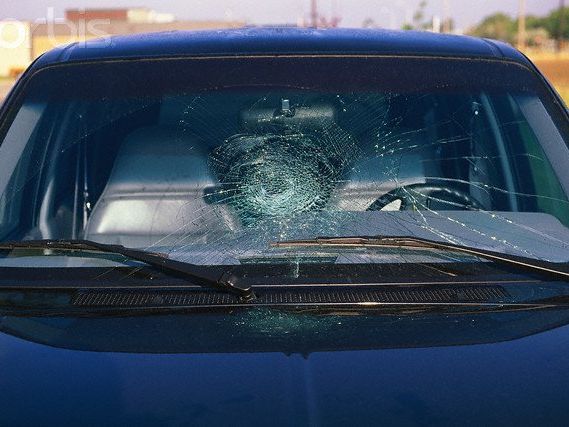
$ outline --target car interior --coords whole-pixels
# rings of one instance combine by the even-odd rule
[[[289,217],[302,212],[433,210],[541,211],[554,208],[531,196],[539,178],[548,182],[552,193],[560,192],[554,176],[536,177],[534,159],[523,155],[531,147],[537,156],[544,156],[510,95],[465,94],[313,93],[308,91],[262,90],[257,89],[168,95],[159,98],[95,100],[64,108],[46,107],[28,144],[30,153],[20,161],[9,184],[36,204],[19,212],[19,228],[11,233],[27,239],[48,238],[81,238],[136,247],[184,241],[208,243],[242,227],[252,227],[263,218]],[[32,176],[24,170],[34,167]],[[0,205],[6,204],[6,191]]]

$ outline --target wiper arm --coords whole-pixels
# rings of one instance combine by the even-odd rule
[[[281,241],[271,243],[271,247],[372,247],[403,248],[451,251],[475,256],[502,264],[519,267],[528,271],[540,273],[558,279],[569,280],[569,269],[567,265],[507,254],[450,243],[436,241],[419,237],[379,236],[365,236],[363,237],[321,237],[313,239]]]
[[[31,240],[29,241],[5,242],[0,243],[0,250],[25,249],[50,249],[87,251],[92,250],[104,253],[121,255],[131,260],[139,261],[167,273],[179,275],[201,286],[224,292],[228,292],[239,296],[242,301],[250,301],[256,297],[252,288],[239,286],[236,278],[228,270],[219,276],[199,270],[200,266],[193,264],[169,259],[166,255],[137,249],[129,248],[120,245],[104,244],[88,240]]]

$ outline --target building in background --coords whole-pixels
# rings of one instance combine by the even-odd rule
[[[42,22],[0,21],[0,77],[14,76],[20,73],[36,58],[45,52],[59,46],[76,42],[81,43],[92,39],[118,35],[179,30],[200,30],[226,28],[238,28],[244,26],[245,22],[220,20],[204,21],[177,21],[173,14],[159,13],[151,9],[143,8],[136,8],[118,9],[71,9],[66,11],[64,20],[49,20]]]
[[[111,22],[147,23],[164,23],[175,22],[174,14],[160,13],[148,8],[132,8],[130,9],[70,9],[65,11],[65,17],[67,21],[74,22],[100,20],[107,20]]]
[[[0,76],[16,76],[22,72],[30,63],[32,56],[31,25],[28,22],[14,21],[0,21]]]

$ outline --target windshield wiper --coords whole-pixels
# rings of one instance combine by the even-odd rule
[[[419,237],[405,236],[364,236],[362,237],[319,237],[314,239],[281,241],[271,243],[271,247],[360,247],[383,248],[402,248],[449,251],[471,255],[510,266],[516,266],[527,271],[541,274],[558,279],[569,280],[569,269],[567,264],[561,264],[508,254],[450,243],[436,241]]]
[[[129,248],[120,245],[104,244],[87,240],[30,240],[28,241],[6,242],[0,243],[0,250],[25,249],[39,249],[58,250],[95,251],[104,253],[121,255],[131,260],[142,262],[166,273],[178,275],[200,286],[237,295],[243,301],[249,301],[255,298],[254,290],[250,287],[240,287],[236,277],[228,270],[218,276],[212,273],[200,271],[200,266],[193,264],[170,259],[164,254],[149,252],[144,250]]]

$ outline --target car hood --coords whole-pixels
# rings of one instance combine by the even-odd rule
[[[417,311],[395,314],[332,313],[326,316],[298,315],[280,311],[226,315],[233,322],[221,323],[216,315],[165,315],[100,318],[48,318],[2,317],[0,324],[0,351],[2,398],[0,405],[3,422],[12,425],[132,425],[247,424],[297,425],[302,424],[474,424],[564,424],[569,393],[569,370],[566,365],[569,348],[569,310],[563,308],[498,312],[422,313]]]

